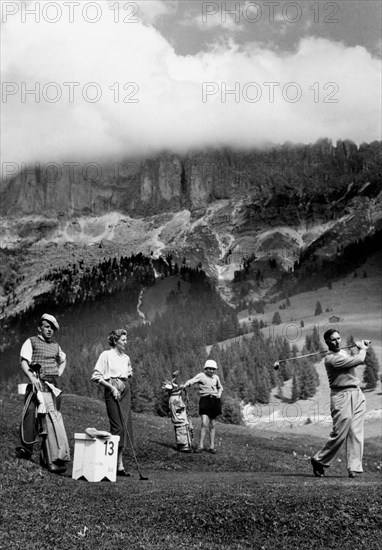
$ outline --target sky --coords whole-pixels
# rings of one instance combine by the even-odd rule
[[[300,1],[201,1],[197,0],[73,1],[3,1],[1,6],[1,162],[7,166],[43,162],[97,161],[103,158],[124,158],[135,155],[151,155],[166,150],[184,153],[213,147],[260,148],[287,142],[309,144],[326,137],[333,141],[349,139],[358,144],[381,139],[381,2],[372,0]]]

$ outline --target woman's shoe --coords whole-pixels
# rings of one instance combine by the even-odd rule
[[[217,452],[215,448],[210,448],[209,451],[209,453],[213,454],[217,454],[215,453]]]

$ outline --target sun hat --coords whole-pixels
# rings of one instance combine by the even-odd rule
[[[60,327],[55,317],[52,315],[45,313],[44,313],[41,318],[40,322],[44,320],[48,322],[53,326],[56,331],[58,331]]]
[[[216,361],[212,360],[213,359],[209,359],[205,362],[204,369],[208,368],[217,369],[218,369],[218,367]]]

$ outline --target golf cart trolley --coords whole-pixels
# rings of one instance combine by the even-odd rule
[[[191,418],[188,417],[187,410],[188,397],[187,396],[187,391],[176,383],[176,378],[180,372],[177,371],[172,374],[173,377],[171,381],[169,380],[164,381],[162,388],[168,392],[169,398],[169,415],[174,426],[176,445],[177,450],[181,452],[194,452],[195,450],[193,434],[193,426]]]

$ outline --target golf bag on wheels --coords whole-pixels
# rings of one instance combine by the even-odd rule
[[[57,473],[64,473],[66,470],[66,462],[70,461],[70,451],[66,433],[61,413],[57,410],[56,401],[61,391],[52,384],[42,381],[40,377],[40,372],[41,366],[38,364],[31,364],[30,367],[36,373],[43,391],[31,392],[28,397],[23,412],[21,424],[23,427],[23,418],[31,399],[36,399],[36,425],[38,436],[41,437],[40,465],[52,472]],[[23,442],[26,443],[34,443],[38,440],[31,442]]]
[[[56,408],[54,398],[51,392],[42,392],[46,410],[45,418],[42,421],[44,429],[42,436],[40,456],[40,465],[52,472],[57,473],[64,473],[66,470],[66,462],[70,461],[70,453],[68,441],[61,413]]]
[[[178,388],[178,384],[175,383],[175,377],[171,381],[167,381],[161,386],[169,392],[169,409],[172,423],[174,424],[176,447],[179,452],[191,452],[195,451],[192,420],[188,417],[186,404],[187,402],[187,395],[186,390]],[[174,377],[178,373],[173,373]]]

